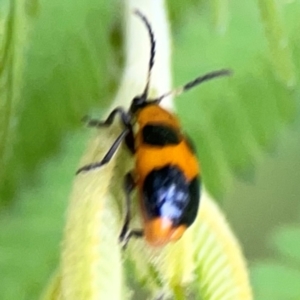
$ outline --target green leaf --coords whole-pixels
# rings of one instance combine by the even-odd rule
[[[252,282],[255,290],[257,294],[254,299],[261,300],[270,299],[274,300],[291,299],[299,299],[300,295],[300,288],[299,284],[300,280],[300,274],[299,270],[298,270],[285,266],[273,261],[274,262],[269,262],[261,263],[252,267]]]
[[[271,243],[275,249],[279,252],[280,257],[293,265],[296,263],[300,264],[300,227],[298,227],[290,225],[290,226],[286,225],[286,226],[281,227],[276,230],[271,238]]]
[[[100,2],[95,0],[81,1],[48,1],[42,0],[37,3],[28,0],[25,7],[31,14],[38,16],[30,33],[26,39],[26,55],[21,52],[22,48],[18,47],[18,52],[26,62],[25,70],[21,73],[24,87],[22,91],[15,83],[13,92],[22,98],[21,109],[18,110],[18,126],[13,126],[17,133],[17,142],[12,149],[11,142],[5,144],[11,147],[6,152],[15,155],[7,159],[7,173],[0,186],[1,194],[5,195],[0,201],[11,198],[19,182],[30,178],[29,182],[33,181],[37,164],[57,151],[59,147],[60,140],[70,128],[82,126],[80,120],[91,108],[97,104],[103,107],[110,99],[116,80],[119,76],[119,62],[115,62],[114,47],[120,47],[120,42],[112,34],[115,26],[120,32],[119,16],[112,13],[112,5],[107,2]],[[15,64],[6,69],[11,73],[16,69]],[[7,109],[4,113],[6,119],[12,119]],[[6,135],[9,139],[13,136],[6,129]],[[17,18],[19,24],[23,20],[22,15]],[[17,34],[21,36],[23,31],[18,29]],[[6,121],[6,128],[13,121]],[[17,0],[18,6],[24,7]],[[9,106],[16,105],[12,102]]]
[[[253,287],[256,295],[255,299],[298,299],[300,296],[300,290],[298,282],[299,282],[300,278],[299,264],[300,260],[299,252],[300,242],[299,236],[300,232],[300,227],[295,225],[284,225],[279,227],[271,234],[270,243],[276,254],[274,255],[275,259],[269,260],[260,260],[253,264],[251,268],[251,275]]]
[[[1,14],[1,26],[0,55],[0,182],[2,183],[6,181],[6,174],[8,167],[8,163],[14,153],[14,149],[16,130],[16,124],[18,120],[17,116],[19,105],[23,80],[23,75],[24,55],[27,39],[29,25],[29,21],[24,10],[24,1],[16,1],[12,0],[5,4],[1,4],[4,9]]]
[[[70,165],[76,166],[84,145],[84,140],[82,134],[77,133],[66,137],[65,141],[61,147],[61,154],[48,161],[39,171],[39,179],[36,187],[23,187],[18,195],[15,206],[3,210],[0,215],[0,238],[1,242],[0,257],[0,272],[2,280],[0,280],[0,298],[4,300],[19,299],[37,299],[48,279],[58,264],[60,248],[60,242],[62,238],[62,229],[65,222],[65,213],[67,206],[67,201],[71,183],[75,168],[69,168]]]
[[[199,18],[197,11],[191,13],[184,27],[179,33],[178,42],[175,47],[175,73],[177,85],[208,71],[223,68],[232,68],[233,76],[228,79],[220,78],[183,95],[176,102],[183,125],[195,142],[200,162],[203,167],[203,173],[204,181],[209,191],[219,199],[229,189],[232,175],[247,180],[253,178],[256,165],[264,153],[268,152],[276,147],[278,136],[286,124],[290,123],[297,115],[296,105],[297,101],[298,87],[292,92],[288,87],[277,80],[277,74],[268,63],[269,50],[265,48],[265,38],[262,34],[262,26],[255,3],[232,1],[231,6],[231,21],[228,26],[228,30],[221,36],[211,31],[207,15]],[[290,40],[292,45],[297,41]]]
[[[272,62],[278,76],[286,86],[294,87],[296,81],[294,71],[293,62],[291,56],[288,39],[283,28],[283,22],[281,21],[279,7],[276,0],[259,0],[258,3],[262,20],[264,24],[265,33],[269,43],[270,50]]]

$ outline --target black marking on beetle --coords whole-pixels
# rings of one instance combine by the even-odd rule
[[[149,173],[144,182],[143,189],[143,196],[146,213],[150,219],[160,217],[171,220],[174,226],[178,225],[181,221],[189,202],[189,185],[190,185],[182,171],[176,166],[168,165],[160,169],[156,169]]]
[[[176,130],[169,126],[161,124],[149,124],[145,126],[144,126],[142,130],[142,134],[143,140],[144,143],[149,145],[158,146],[177,145],[181,142],[181,138]]]
[[[190,183],[188,189],[189,187],[189,200],[185,209],[184,213],[180,222],[180,224],[184,224],[188,226],[190,226],[195,220],[197,216],[200,202],[201,188],[201,179],[197,175]]]

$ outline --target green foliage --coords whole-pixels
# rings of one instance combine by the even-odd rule
[[[15,202],[0,213],[0,299],[33,299],[37,297],[47,278],[57,265],[58,249],[67,197],[84,141],[81,135],[75,135],[70,138],[68,132],[80,126],[79,119],[95,107],[99,110],[107,106],[114,92],[121,73],[121,11],[115,2],[90,0],[86,1],[33,0],[29,1],[10,1],[11,6],[1,2],[0,26],[1,58],[0,67],[1,82],[0,91],[0,125],[1,140],[0,161],[2,173],[5,169],[5,176],[0,177],[0,206]],[[176,104],[184,126],[196,142],[206,184],[210,192],[221,199],[230,184],[233,175],[248,179],[253,177],[255,166],[261,154],[274,149],[278,133],[297,116],[298,85],[291,89],[281,82],[290,82],[292,68],[298,76],[300,67],[299,28],[299,15],[300,3],[295,1],[285,7],[282,2],[279,8],[283,22],[280,31],[290,43],[283,50],[290,59],[284,66],[291,64],[282,79],[273,68],[274,61],[281,61],[280,49],[275,51],[277,39],[272,36],[271,48],[276,52],[271,55],[258,8],[255,3],[235,0],[226,6],[223,1],[213,1],[212,6],[205,1],[169,1],[174,40],[174,70],[176,86],[204,72],[222,67],[231,67],[234,71],[233,78],[216,80],[177,99]],[[258,265],[253,270],[253,282],[261,299],[296,299],[299,295],[298,285],[300,274],[288,260],[299,264],[299,228],[286,228],[278,231],[273,240],[278,253],[272,262]],[[18,25],[12,28],[12,20],[18,21]]]
[[[10,1],[10,3],[2,3],[1,5],[2,9],[0,31],[1,36],[0,59],[0,182],[1,180],[0,191],[5,184],[9,167],[9,161],[11,160],[14,147],[16,131],[17,114],[19,106],[22,84],[25,47],[27,43],[27,33],[29,25],[29,21],[21,1]],[[3,201],[3,197],[0,198],[0,206]]]
[[[274,250],[274,258],[267,260],[254,263],[251,269],[252,273],[252,279],[254,287],[256,291],[256,295],[255,299],[261,300],[266,299],[300,299],[300,289],[299,285],[300,277],[299,265],[300,259],[300,255],[299,251],[300,247],[300,227],[295,225],[290,225],[277,228],[271,238],[271,245]]]
[[[210,192],[219,198],[223,195],[230,182],[232,172],[246,179],[253,178],[254,168],[256,163],[264,151],[273,149],[279,131],[296,116],[296,107],[297,91],[288,88],[278,80],[267,57],[269,53],[263,33],[263,29],[259,24],[259,12],[255,6],[248,3],[235,3],[235,8],[232,12],[231,20],[227,32],[223,35],[214,34],[207,15],[199,19],[197,11],[190,13],[185,25],[185,29],[179,39],[181,44],[175,45],[175,74],[176,82],[183,82],[201,72],[222,67],[231,67],[235,74],[228,80],[224,79],[216,80],[190,92],[175,101],[185,128],[191,130],[193,138],[196,142],[198,152],[202,166],[205,183]],[[195,43],[198,39],[202,43]],[[199,114],[192,113],[199,110]]]
[[[8,211],[3,211],[0,215],[0,238],[1,242],[0,257],[0,272],[1,276],[0,287],[0,291],[1,299],[5,300],[20,299],[37,299],[54,269],[58,264],[59,253],[67,201],[73,175],[73,169],[63,166],[76,165],[78,162],[78,157],[83,150],[82,135],[77,135],[67,136],[64,143],[61,148],[61,155],[55,157],[51,160],[41,166],[38,172],[38,181],[35,187],[21,187],[24,192],[20,193],[16,201],[18,205],[14,206]],[[67,151],[68,155],[64,155]]]
[[[120,71],[119,67],[116,61],[117,55],[113,55],[115,46],[120,48],[118,35],[114,34],[120,24],[116,21],[118,16],[111,14],[112,5],[105,2],[100,6],[96,0],[88,1],[40,1],[35,16],[32,29],[28,37],[27,43],[26,64],[22,80],[24,85],[21,91],[22,107],[17,112],[19,113],[16,130],[17,138],[16,145],[10,150],[13,155],[8,164],[6,175],[0,187],[1,193],[0,204],[10,201],[19,181],[27,180],[31,183],[36,177],[28,178],[35,174],[36,165],[59,149],[59,142],[68,129],[80,126],[79,120],[94,105],[101,99],[102,107],[110,98]]]

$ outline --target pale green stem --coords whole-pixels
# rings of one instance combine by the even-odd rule
[[[170,62],[171,52],[170,48],[169,25],[166,14],[164,5],[164,1],[160,0],[154,1],[147,1],[131,0],[126,2],[125,7],[125,14],[129,17],[125,18],[126,28],[125,37],[126,35],[125,46],[125,56],[126,64],[121,85],[118,93],[112,107],[113,108],[118,105],[129,107],[130,102],[134,97],[142,92],[145,85],[148,65],[150,54],[150,44],[148,35],[145,27],[137,17],[133,15],[134,8],[137,8],[147,16],[155,33],[156,47],[155,63],[151,77],[150,93],[160,95],[171,89],[171,71]],[[163,105],[170,108],[172,107],[171,96],[163,101]]]
[[[126,290],[123,277],[121,251],[118,241],[119,232],[122,224],[123,216],[117,208],[123,206],[122,182],[124,175],[132,163],[132,157],[123,157],[129,154],[125,151],[119,151],[107,165],[97,170],[78,175],[75,180],[67,216],[65,234],[63,239],[60,272],[60,293],[65,300],[88,299],[121,299],[126,298]],[[145,26],[133,13],[136,8],[147,16],[156,34],[157,52],[150,88],[150,94],[160,94],[170,90],[170,52],[168,26],[163,1],[141,0],[126,1],[125,12],[126,63],[123,77],[119,91],[112,106],[121,105],[128,109],[130,101],[143,90],[146,82],[147,68],[150,54],[149,39]],[[91,142],[80,166],[101,160],[121,130],[120,126],[114,125],[107,129],[99,130]],[[114,199],[119,190],[118,204]],[[171,102],[166,101],[169,107],[171,106]],[[118,169],[122,175],[118,176]]]

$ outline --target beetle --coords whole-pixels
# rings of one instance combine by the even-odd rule
[[[123,141],[135,159],[135,168],[124,176],[124,190],[126,198],[125,219],[119,238],[125,246],[131,237],[143,237],[152,246],[163,246],[172,241],[178,240],[189,226],[193,223],[197,215],[200,200],[201,184],[201,173],[192,142],[183,132],[177,117],[159,105],[164,98],[171,95],[176,96],[204,82],[217,77],[230,75],[231,71],[226,69],[210,72],[193,80],[182,86],[153,99],[148,97],[151,74],[154,65],[155,51],[155,43],[154,34],[147,18],[137,9],[135,13],[145,25],[150,39],[150,56],[146,83],[143,93],[135,97],[127,111],[122,107],[115,108],[104,121],[93,119],[86,120],[88,126],[100,128],[111,125],[118,114],[120,117],[123,129],[101,161],[89,164],[80,168],[76,174],[94,170],[108,163],[114,155]],[[131,216],[131,203],[130,194],[137,187],[143,224],[143,230],[133,230],[129,228]]]

